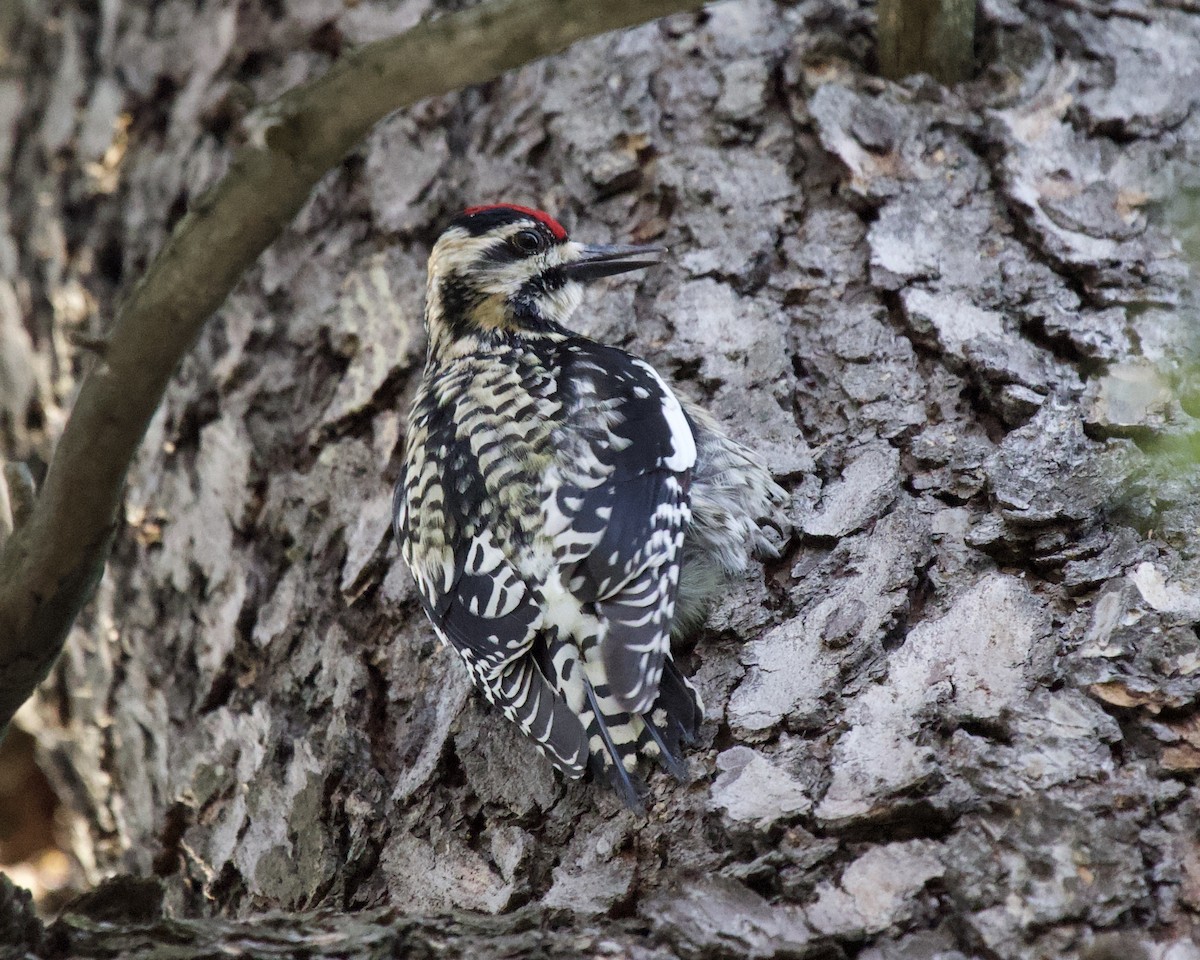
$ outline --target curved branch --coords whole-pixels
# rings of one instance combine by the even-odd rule
[[[291,90],[252,118],[250,143],[238,151],[226,176],[194,204],[118,312],[105,352],[85,379],[29,520],[9,538],[0,557],[0,731],[50,669],[77,614],[101,576],[113,537],[127,469],[174,370],[202,327],[251,264],[293,218],[320,177],[335,165],[384,115],[420,100],[494,78],[504,71],[561,51],[579,39],[702,6],[703,0],[493,0],[352,51],[319,79]]]

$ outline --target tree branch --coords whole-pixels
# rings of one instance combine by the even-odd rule
[[[364,46],[345,56],[321,78],[290,91],[249,119],[250,143],[238,151],[224,180],[197,200],[119,311],[105,352],[85,379],[29,520],[10,536],[0,556],[0,731],[50,669],[77,614],[99,581],[113,539],[126,472],[174,370],[210,315],[219,307],[241,276],[298,212],[314,186],[383,116],[420,100],[494,78],[504,71],[561,51],[579,39],[702,6],[703,0],[496,0],[427,22],[402,35]]]

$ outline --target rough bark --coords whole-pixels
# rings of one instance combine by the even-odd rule
[[[853,955],[862,958],[1190,957],[1200,894],[1195,770],[1200,767],[1196,462],[1143,452],[1159,437],[1191,433],[1199,407],[1186,364],[1197,323],[1180,236],[1195,249],[1196,222],[1173,212],[1200,182],[1200,15],[1186,5],[986,2],[980,9],[984,74],[951,93],[924,80],[898,86],[872,79],[873,7],[853,2],[739,0],[612,37],[390,118],[335,172],[234,294],[178,373],[132,472],[112,565],[30,720],[79,819],[77,852],[90,873],[158,873],[169,911],[240,918],[259,910],[383,909],[342,923],[396,937],[455,910],[496,956],[586,953],[662,957]],[[791,490],[798,534],[785,559],[732,584],[682,658],[711,711],[685,787],[656,775],[645,821],[588,785],[565,785],[468,689],[460,666],[429,634],[389,536],[389,504],[407,403],[422,357],[422,264],[439,221],[463,204],[502,198],[552,208],[580,238],[663,240],[676,255],[668,267],[590,295],[580,328],[644,354],[756,449]],[[226,167],[244,108],[322,70],[341,49],[411,25],[434,5],[187,3],[64,5],[55,29],[22,29],[28,73],[0,102],[19,122],[2,143],[0,335],[29,354],[29,377],[0,392],[8,452],[45,455],[80,359],[65,334],[84,342],[184,209]]]

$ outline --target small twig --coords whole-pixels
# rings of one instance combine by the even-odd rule
[[[880,71],[888,79],[899,79],[915,73],[927,73],[943,84],[956,83],[971,78],[973,67],[976,0],[878,0],[878,43]]]
[[[491,79],[507,70],[558,52],[579,39],[702,6],[701,0],[493,0],[422,24],[404,34],[363,46],[340,59],[323,77],[292,90],[248,119],[249,142],[235,154],[225,177],[195,203],[121,307],[108,338],[108,346],[83,383],[29,521],[11,535],[0,554],[0,729],[49,671],[74,620],[102,574],[114,530],[126,472],[174,370],[202,328],[246,270],[294,217],[316,184],[383,116],[420,100]]]
[[[11,534],[25,524],[31,515],[36,497],[36,485],[27,464],[19,462],[4,464],[0,474],[0,550]]]
[[[2,549],[5,542],[14,529],[14,525],[10,503],[7,480],[4,474],[0,472],[0,549]]]
[[[36,485],[27,464],[21,462],[3,463],[3,468],[0,472],[0,551],[4,548],[6,542],[11,534],[25,524],[32,513],[36,495]],[[7,734],[10,717],[0,720],[0,743]]]
[[[108,337],[86,334],[78,331],[68,332],[67,339],[72,345],[82,350],[101,356],[105,354],[108,348]]]
[[[10,532],[21,528],[29,519],[32,514],[36,498],[36,484],[28,465],[22,462],[12,462],[4,464],[3,475],[11,518]]]

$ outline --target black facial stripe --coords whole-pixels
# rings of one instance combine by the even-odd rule
[[[482,255],[488,260],[499,263],[511,262],[526,256],[532,256],[545,250],[560,242],[545,224],[518,211],[503,209],[483,211],[469,215],[458,215],[449,226],[462,228],[472,236],[480,236],[506,225],[520,225],[523,229],[494,244]],[[516,238],[526,232],[534,234],[541,240],[540,249],[522,249]]]
[[[523,258],[528,255],[513,246],[508,240],[502,240],[492,245],[485,250],[482,256],[487,262],[499,265],[514,262]]]
[[[527,298],[535,298],[544,294],[552,293],[562,288],[567,281],[565,274],[557,267],[550,267],[545,271],[530,278],[522,287],[518,295]]]
[[[457,338],[470,332],[471,327],[468,319],[480,302],[480,296],[458,275],[452,274],[440,280],[439,289],[439,297],[442,307],[444,320],[452,335]]]
[[[561,326],[543,314],[539,300],[540,294],[531,290],[532,284],[526,283],[516,295],[508,301],[514,319],[522,330],[534,332],[565,332]]]

